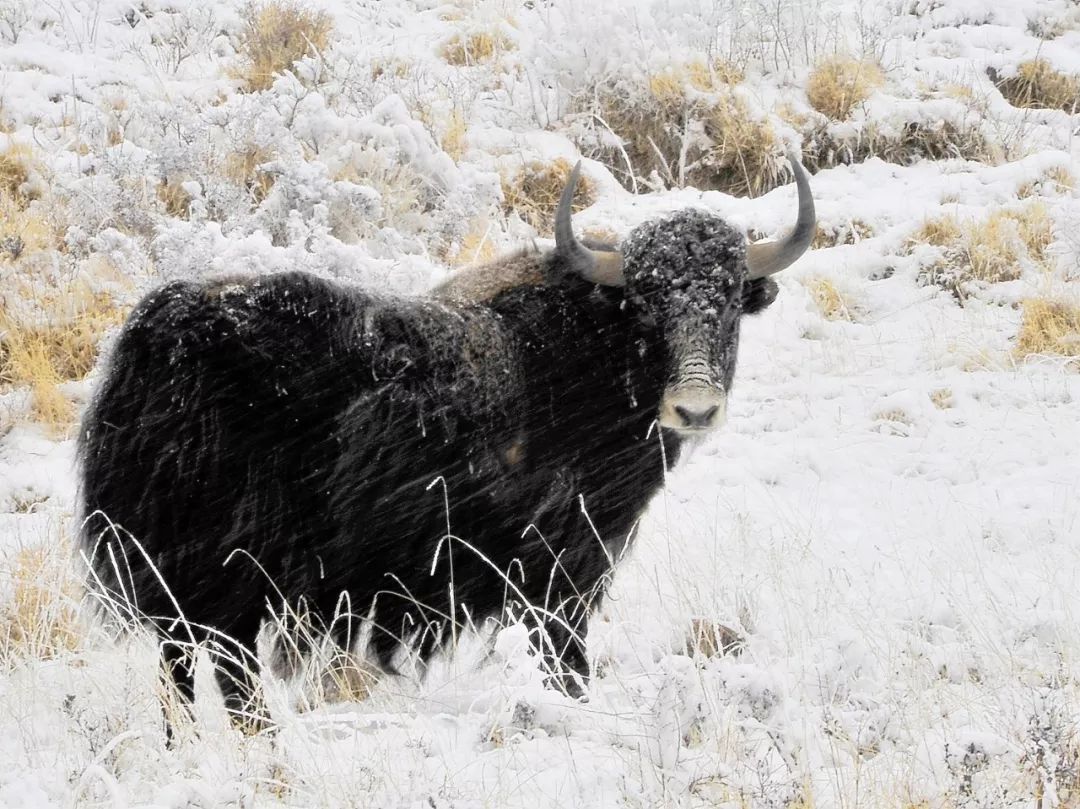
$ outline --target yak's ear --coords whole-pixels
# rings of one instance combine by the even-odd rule
[[[743,313],[748,314],[755,314],[765,309],[776,299],[778,292],[778,287],[776,283],[767,277],[745,281],[742,292]]]

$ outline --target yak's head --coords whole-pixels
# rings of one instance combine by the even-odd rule
[[[806,173],[794,156],[791,161],[798,189],[799,207],[795,228],[782,240],[746,244],[745,236],[718,216],[691,208],[636,227],[617,251],[593,250],[576,240],[570,222],[570,205],[580,166],[576,168],[565,188],[556,217],[556,251],[571,269],[593,283],[624,288],[627,312],[662,330],[666,347],[666,385],[659,411],[660,426],[687,435],[707,433],[724,423],[726,399],[734,375],[741,315],[761,310],[775,299],[776,286],[768,277],[793,263],[808,248],[815,229],[815,210]]]

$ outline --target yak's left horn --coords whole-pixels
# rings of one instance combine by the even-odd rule
[[[746,258],[749,280],[765,277],[781,271],[796,261],[807,249],[811,243],[816,229],[816,214],[808,176],[795,153],[789,153],[788,157],[793,170],[798,191],[799,206],[797,219],[793,230],[784,238],[777,241],[763,241],[748,245]]]
[[[591,250],[580,243],[574,235],[571,220],[572,213],[571,208],[574,195],[580,176],[581,162],[579,161],[572,171],[562,192],[555,216],[555,228],[556,254],[566,261],[571,270],[592,283],[608,286],[625,286],[621,254],[617,252]]]

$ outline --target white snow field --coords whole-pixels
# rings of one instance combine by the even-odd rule
[[[1073,0],[366,0],[325,5],[326,30],[288,70],[256,90],[242,61],[246,30],[262,9],[226,0],[0,0],[0,364],[13,357],[13,323],[37,313],[43,290],[86,289],[124,307],[165,278],[298,268],[409,295],[424,290],[453,267],[551,235],[505,205],[502,183],[524,167],[582,158],[595,201],[575,218],[579,231],[621,237],[647,218],[691,204],[711,208],[759,235],[776,235],[794,216],[794,190],[783,178],[785,149],[804,149],[823,231],[817,247],[781,276],[778,302],[744,324],[739,368],[725,427],[668,476],[588,638],[596,672],[585,704],[546,690],[521,627],[466,640],[423,679],[382,680],[367,699],[296,708],[296,685],[266,682],[277,733],[246,737],[228,724],[204,663],[195,725],[169,750],[158,714],[155,647],[146,639],[118,643],[93,622],[70,578],[75,504],[73,426],[102,369],[53,387],[76,408],[61,419],[42,419],[38,387],[0,375],[0,807],[787,807],[791,808],[1080,807],[1080,326],[1066,317],[1080,308],[1080,114],[1080,9]],[[749,142],[768,182],[697,190],[693,161],[735,132],[686,116],[672,162],[636,148],[674,95],[685,109],[711,109],[717,97],[768,133]],[[831,121],[807,100],[816,69],[835,56],[864,60],[868,89]],[[726,653],[687,643],[693,623],[734,629],[742,644]],[[631,134],[607,117],[612,86],[641,118]],[[1062,314],[1061,328],[1035,318],[1039,300]],[[1020,340],[1025,323],[1052,335],[1042,343]],[[733,66],[742,74],[720,89],[718,73]],[[1008,89],[1028,81],[1028,106]]]

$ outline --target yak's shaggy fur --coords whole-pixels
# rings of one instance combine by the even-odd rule
[[[294,273],[215,283],[173,282],[152,293],[136,308],[120,336],[103,383],[85,418],[80,449],[86,548],[100,586],[154,621],[164,638],[164,663],[190,698],[191,672],[181,661],[180,642],[221,631],[252,650],[261,621],[287,604],[329,623],[344,592],[352,612],[373,626],[368,652],[390,671],[403,641],[424,661],[452,635],[448,622],[476,623],[513,605],[535,628],[553,670],[588,675],[583,641],[588,613],[600,600],[607,577],[681,446],[678,434],[655,429],[658,405],[672,373],[671,340],[684,320],[725,364],[716,377],[730,382],[741,314],[768,306],[776,292],[771,280],[746,281],[742,237],[715,217],[686,213],[646,226],[629,241],[627,288],[597,286],[567,272],[557,252],[532,254],[546,284],[511,285],[471,301],[459,297],[393,298]],[[219,681],[232,710],[241,709],[246,688],[235,664],[219,659]],[[701,240],[664,237],[673,228],[701,235]]]

